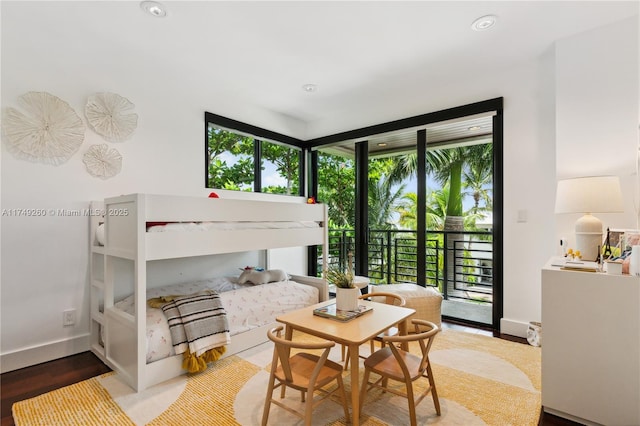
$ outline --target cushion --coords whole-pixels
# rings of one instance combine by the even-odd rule
[[[282,270],[260,270],[253,268],[245,268],[238,278],[238,283],[243,284],[248,282],[254,284],[263,284],[271,282],[284,281],[288,278],[286,273]]]

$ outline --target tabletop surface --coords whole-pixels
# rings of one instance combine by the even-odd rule
[[[363,300],[358,303],[373,306],[372,310],[350,321],[344,322],[314,315],[313,310],[318,307],[335,303],[335,299],[327,301],[323,302],[281,315],[276,318],[278,322],[288,325],[297,330],[303,331],[313,335],[343,344],[361,344],[368,341],[383,331],[414,314],[414,309]]]

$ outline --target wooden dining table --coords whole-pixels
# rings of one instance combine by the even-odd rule
[[[345,322],[313,315],[313,309],[335,303],[335,299],[333,299],[278,316],[276,320],[285,325],[285,335],[287,339],[292,339],[294,330],[299,331],[347,346],[349,348],[350,362],[352,424],[356,426],[360,424],[359,352],[360,346],[391,327],[397,325],[399,334],[403,335],[407,333],[405,320],[415,313],[414,309],[363,300],[359,300],[360,304],[372,306],[371,310],[358,317]]]

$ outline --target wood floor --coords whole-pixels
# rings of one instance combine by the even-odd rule
[[[1,426],[14,426],[11,410],[13,403],[39,395],[110,371],[111,370],[89,351],[76,355],[5,373],[0,376]],[[542,413],[539,425],[546,426],[574,426],[580,424],[547,414]],[[468,332],[491,336],[495,334],[491,331],[469,327],[449,322],[443,322],[443,328],[462,330]],[[497,337],[526,344],[526,339],[505,335],[497,335]]]

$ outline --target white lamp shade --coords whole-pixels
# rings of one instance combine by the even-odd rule
[[[556,213],[580,213],[585,214],[575,223],[576,249],[580,252],[584,260],[594,261],[599,259],[599,248],[602,243],[602,222],[590,213],[610,213],[623,212],[623,202],[618,176],[598,176],[596,177],[586,177],[562,180],[558,182],[557,188],[555,209]]]
[[[618,176],[597,176],[595,177],[585,177],[562,180],[558,181],[555,208],[555,213],[618,213],[623,212],[623,200]]]

